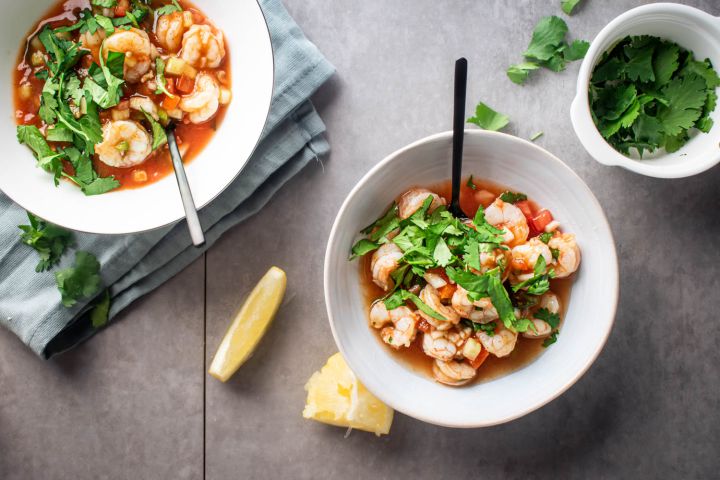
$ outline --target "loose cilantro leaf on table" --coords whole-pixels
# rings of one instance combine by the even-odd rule
[[[664,149],[668,152],[678,151],[690,138],[689,132],[694,128],[706,133],[712,128],[713,122],[710,116],[716,106],[717,96],[716,90],[720,83],[720,78],[708,60],[700,61],[695,60],[693,54],[676,44],[656,37],[646,36],[625,37],[612,48],[603,54],[593,73],[588,94],[593,118],[601,134],[615,149],[627,155],[635,151],[642,157],[644,153]]]
[[[541,19],[533,30],[532,37],[527,49],[523,54],[526,60],[518,64],[510,66],[507,71],[508,78],[515,83],[522,85],[529,77],[532,71],[544,67],[557,72],[564,70],[568,62],[583,59],[589,47],[589,43],[582,40],[576,40],[569,44],[565,40],[568,28],[564,20],[556,16],[549,16]],[[570,11],[575,5],[577,1],[570,7]]]
[[[91,310],[90,314],[90,318],[93,328],[97,329],[102,327],[107,324],[108,319],[111,300],[110,294],[109,290],[105,290],[101,297],[100,302]]]
[[[467,120],[468,123],[472,123],[485,130],[496,131],[503,129],[509,122],[509,117],[501,113],[497,112],[482,102],[479,102],[476,107],[475,115]]]
[[[90,297],[95,294],[100,290],[101,280],[99,273],[100,265],[96,257],[88,252],[82,251],[78,251],[75,258],[75,262],[72,267],[56,272],[55,276],[57,285],[62,297],[62,304],[67,307],[72,307],[80,300]]]
[[[573,14],[572,13],[575,7],[579,4],[581,0],[561,0],[561,8],[563,12],[569,16]]]
[[[530,141],[534,141],[533,142],[539,138],[544,135],[544,132],[540,131],[538,132],[537,132],[530,137]]]
[[[40,257],[40,261],[36,267],[36,272],[41,272],[49,270],[54,266],[58,264],[62,256],[73,240],[72,233],[55,225],[46,222],[35,216],[29,212],[26,212],[29,220],[29,225],[20,225],[19,227],[22,231],[21,238],[22,242],[36,250]]]

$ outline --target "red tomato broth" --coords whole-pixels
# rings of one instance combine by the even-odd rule
[[[542,346],[544,339],[529,339],[519,335],[515,348],[508,356],[501,358],[490,355],[480,366],[475,377],[469,384],[486,382],[508,374],[520,369],[529,364],[541,355],[547,349]],[[408,348],[394,349],[380,338],[380,330],[372,328],[368,322],[368,327],[376,333],[376,338],[390,354],[409,370],[432,379],[432,367],[434,360],[423,352],[421,330]],[[467,186],[467,179],[463,180],[460,195],[460,206],[469,218],[473,218],[481,202],[477,200],[475,193],[482,190],[492,192],[495,198],[507,190],[514,190],[486,181],[473,179],[475,190]],[[365,301],[366,315],[368,319],[371,306],[378,299],[383,297],[387,294],[373,282],[370,266],[372,253],[360,258],[360,282]],[[550,280],[551,290],[558,296],[561,306],[560,316],[561,320],[558,341],[562,338],[562,327],[570,298],[573,276],[563,279],[554,279]],[[441,196],[449,203],[451,195],[451,182],[447,181],[425,187]],[[529,199],[534,213],[543,210],[535,203]]]
[[[80,10],[91,8],[90,0],[64,0],[51,7],[30,31],[18,54],[14,76],[14,93],[15,117],[17,125],[35,125],[45,134],[47,127],[38,115],[41,92],[45,82],[33,74],[42,67],[33,67],[30,60],[32,49],[31,41],[47,23],[52,29],[78,22]],[[121,186],[116,190],[140,188],[159,180],[171,174],[173,169],[168,147],[164,145],[149,155],[143,163],[129,168],[119,168],[106,165],[95,156],[92,163],[99,176],[104,177],[112,175],[119,181]],[[192,124],[186,119],[182,122],[177,122],[175,133],[181,150],[187,149],[183,156],[183,163],[188,164],[206,147],[224,120],[228,106],[220,105],[216,114],[209,120],[201,124]],[[165,96],[149,90],[145,83],[133,84],[124,83],[121,102],[126,101],[134,95],[139,94],[148,97],[160,107]],[[229,87],[232,83],[230,53],[229,46],[225,40],[225,56],[219,68],[208,70],[216,73],[223,72],[224,78],[218,83]],[[187,0],[178,0],[183,9],[192,12],[195,24],[215,25],[200,10]],[[158,41],[153,28],[154,19],[149,14],[140,25],[149,35],[152,43],[161,55],[165,53]],[[25,84],[29,84],[33,94],[26,98],[22,95],[21,86]],[[110,119],[110,110],[100,110],[100,119],[103,124]],[[97,63],[99,59],[99,47],[91,50],[92,60]],[[160,0],[152,0],[150,7],[156,8],[169,2]],[[145,120],[140,112],[131,112],[131,120]],[[67,174],[74,174],[72,166],[65,160],[64,169]],[[145,172],[147,180],[140,181],[135,178],[136,172]],[[47,142],[52,146],[68,146],[59,142]],[[89,66],[85,59],[91,56],[86,56],[79,65],[83,67]],[[73,41],[77,41],[78,32],[72,32]],[[167,76],[168,81],[174,81],[172,76]],[[204,69],[198,69],[198,73]]]

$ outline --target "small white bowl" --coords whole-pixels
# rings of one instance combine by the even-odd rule
[[[59,187],[54,187],[52,176],[38,167],[30,150],[17,142],[13,93],[13,70],[16,66],[16,56],[28,32],[57,0],[3,2],[3,15],[0,21],[0,58],[4,73],[0,78],[0,135],[3,153],[0,157],[0,190],[21,206],[44,219],[69,229],[100,234],[124,234],[149,230],[170,224],[184,218],[184,212],[176,181],[173,174],[142,188],[116,191],[89,197],[68,181],[61,181]],[[243,0],[230,3],[225,0],[194,0],[195,4],[222,30],[230,50],[231,59],[233,100],[218,131],[199,155],[185,167],[196,206],[202,209],[231,184],[246,164],[261,136],[268,114],[272,96],[274,77],[273,55],[269,32],[260,6],[255,0]]]
[[[368,324],[368,314],[360,279],[360,261],[347,261],[351,247],[360,236],[358,231],[376,219],[398,195],[410,187],[434,185],[450,178],[452,132],[445,132],[423,139],[392,154],[377,165],[354,187],[340,209],[332,229],[326,253],[324,271],[324,290],[329,320],[337,346],[351,368],[372,393],[396,410],[426,422],[453,427],[482,427],[507,422],[535,410],[564,392],[587,370],[601,351],[613,324],[618,297],[618,267],[613,237],[602,208],[584,182],[560,160],[532,143],[506,134],[477,130],[467,130],[465,136],[464,172],[525,193],[552,212],[565,231],[575,233],[582,252],[581,267],[575,278],[565,319],[557,342],[530,364],[510,374],[487,382],[456,388],[441,385],[430,378],[410,370],[382,346]]]
[[[720,19],[693,7],[670,3],[656,3],[632,9],[617,17],[601,30],[594,40],[581,65],[577,85],[577,92],[571,106],[571,120],[576,134],[588,153],[604,165],[619,166],[643,175],[661,178],[679,178],[694,175],[709,169],[720,162],[720,108],[716,108],[712,115],[714,126],[708,134],[699,133],[675,153],[656,152],[641,159],[637,156],[630,158],[615,150],[600,134],[591,117],[588,95],[588,87],[593,70],[603,53],[627,36],[650,35],[670,40],[693,53],[698,60],[709,58],[716,70],[720,68]]]

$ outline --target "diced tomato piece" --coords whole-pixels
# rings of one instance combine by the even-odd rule
[[[126,15],[126,7],[124,6],[116,6],[115,9],[114,14],[116,18],[123,17]]]
[[[533,216],[534,216],[532,207],[529,201],[525,200],[521,201],[519,201],[514,204],[516,207],[520,209],[525,216],[528,221],[532,220]]]
[[[484,348],[482,350],[475,359],[470,362],[471,367],[477,370],[484,362],[488,357],[489,356],[489,352]]]
[[[166,85],[165,87],[167,91],[174,94],[176,92],[175,85],[175,79],[171,77],[166,77]]]
[[[189,77],[183,74],[177,81],[176,87],[178,91],[185,94],[189,94],[193,92],[194,86],[194,80]]]
[[[553,217],[550,211],[546,210],[542,210],[532,219],[532,223],[534,228],[539,232],[543,232],[548,224],[553,221]]]
[[[163,109],[167,111],[171,111],[177,108],[177,107],[180,102],[180,97],[176,95],[172,97],[165,95],[162,101],[161,105]]]
[[[429,333],[431,330],[431,325],[424,319],[422,319],[418,322],[417,326],[418,330],[419,330],[425,333]]]
[[[451,284],[449,283],[439,289],[438,290],[439,295],[442,300],[447,300],[451,298],[454,294],[457,288],[457,285]]]

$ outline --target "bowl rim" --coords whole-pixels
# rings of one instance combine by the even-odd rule
[[[270,46],[270,61],[272,66],[271,75],[272,84],[270,89],[270,93],[263,123],[263,127],[252,149],[235,174],[230,180],[211,197],[201,205],[196,205],[196,210],[199,212],[204,208],[212,203],[235,182],[247,166],[263,138],[272,107],[272,102],[276,89],[275,81],[276,77],[275,69],[276,65],[275,52],[272,46],[272,37],[270,33],[267,15],[262,8],[259,0],[253,0],[263,19],[264,26],[263,30],[267,36],[268,45]],[[71,231],[86,234],[94,234],[112,236],[119,236],[133,234],[138,234],[156,231],[177,224],[186,218],[184,211],[175,218],[159,225],[147,228],[135,228],[120,232],[101,232],[64,225],[62,221],[51,220],[53,224]],[[35,215],[35,212],[25,207],[7,192],[1,189],[0,192],[7,196],[10,200],[21,208]],[[203,154],[206,147],[204,147],[193,160],[193,161]],[[141,188],[151,187],[151,184]],[[232,108],[233,103],[231,103],[229,108]],[[211,138],[211,142],[215,138]],[[43,219],[49,221],[49,219]]]
[[[385,391],[372,385],[367,385],[354,370],[354,359],[348,356],[340,340],[331,308],[330,258],[333,254],[333,246],[336,242],[340,220],[363,189],[383,169],[401,155],[422,145],[452,138],[453,131],[446,131],[425,137],[397,150],[386,157],[368,171],[354,186],[341,205],[332,226],[325,252],[323,278],[326,309],[330,326],[335,343],[349,367],[371,393],[393,409],[424,422],[445,427],[460,428],[473,428],[494,426],[514,420],[535,411],[563,394],[583,376],[595,361],[606,344],[615,321],[619,296],[619,266],[613,233],[602,206],[585,182],[568,166],[558,158],[543,148],[527,140],[506,133],[475,129],[465,129],[465,135],[493,138],[502,138],[519,143],[544,155],[559,168],[564,169],[578,181],[580,188],[584,188],[601,215],[602,225],[609,234],[611,241],[609,247],[612,256],[615,260],[612,265],[611,279],[615,287],[608,294],[612,315],[605,330],[602,334],[595,350],[589,358],[564,385],[551,395],[528,406],[511,415],[491,421],[459,423],[443,422],[417,411],[395,403],[393,399],[385,395]],[[512,372],[504,376],[514,375]]]
[[[695,22],[703,20],[716,24],[720,32],[720,18],[700,9],[686,5],[666,2],[644,5],[631,9],[617,16],[602,28],[592,41],[589,49],[581,64],[576,84],[576,94],[571,104],[570,115],[573,128],[584,149],[599,163],[608,166],[619,166],[642,175],[658,178],[682,178],[692,176],[706,171],[720,163],[720,150],[714,155],[710,154],[705,158],[695,162],[680,162],[670,165],[658,165],[652,162],[644,162],[625,156],[610,146],[600,134],[591,116],[587,95],[590,76],[598,58],[606,49],[600,50],[600,46],[609,38],[616,36],[617,29],[630,19],[659,13],[672,14],[681,14]]]

